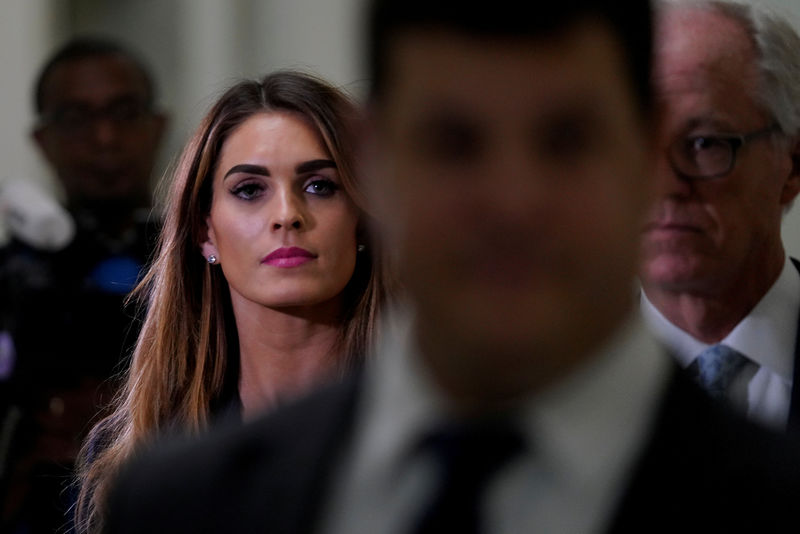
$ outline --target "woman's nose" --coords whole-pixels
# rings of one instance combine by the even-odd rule
[[[286,229],[293,229],[298,230],[303,228],[305,224],[305,218],[303,212],[302,202],[291,192],[287,191],[283,191],[276,195],[276,201],[272,207],[273,212],[272,217],[271,226],[273,230]]]

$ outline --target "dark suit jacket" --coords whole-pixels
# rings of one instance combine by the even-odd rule
[[[792,432],[800,432],[800,387],[795,387],[795,385],[800,384],[800,317],[798,320],[798,326],[795,344],[795,352],[793,376],[792,389],[789,416],[788,418],[787,429]],[[790,259],[800,275],[800,261],[794,258]]]
[[[208,436],[201,444],[177,444],[134,463],[123,474],[111,501],[111,514],[107,532],[115,534],[133,532],[167,532],[174,533],[249,532],[289,534],[314,532],[320,509],[329,490],[330,475],[342,451],[348,446],[359,392],[359,377],[317,394],[253,424]],[[797,532],[797,507],[800,503],[800,448],[789,441],[790,437],[773,434],[716,405],[675,369],[648,440],[607,531],[613,533],[692,532]]]

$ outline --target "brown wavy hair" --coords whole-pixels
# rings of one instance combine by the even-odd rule
[[[302,115],[316,127],[336,164],[343,188],[359,210],[358,243],[370,243],[358,256],[354,273],[344,292],[344,310],[339,338],[334,350],[339,355],[342,373],[359,364],[374,344],[377,331],[377,319],[388,293],[386,267],[377,243],[369,239],[370,217],[354,169],[358,108],[345,93],[312,74],[282,70],[268,75],[260,81],[241,81],[227,90],[210,110],[188,142],[176,166],[164,209],[165,219],[155,259],[134,294],[148,307],[124,384],[113,404],[111,413],[94,427],[82,449],[78,469],[79,496],[75,511],[78,532],[101,531],[105,512],[104,505],[112,482],[124,462],[160,434],[172,429],[197,433],[206,428],[216,405],[224,402],[225,393],[238,379],[238,340],[227,283],[220,270],[209,265],[201,255],[199,246],[206,236],[205,216],[210,212],[213,174],[223,145],[234,130],[254,114],[285,111]]]

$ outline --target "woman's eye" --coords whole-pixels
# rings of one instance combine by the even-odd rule
[[[306,185],[304,191],[308,193],[325,197],[333,195],[338,188],[337,184],[331,180],[323,179],[318,179],[310,182]]]
[[[261,194],[263,190],[263,186],[258,183],[249,182],[251,183],[243,183],[236,186],[232,191],[234,195],[245,200],[250,200],[257,197]]]

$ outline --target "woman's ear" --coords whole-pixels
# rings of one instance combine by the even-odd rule
[[[205,233],[205,240],[200,243],[202,255],[207,259],[212,256],[219,258],[219,253],[215,244],[216,242],[213,227],[210,223],[210,217],[206,216]]]

